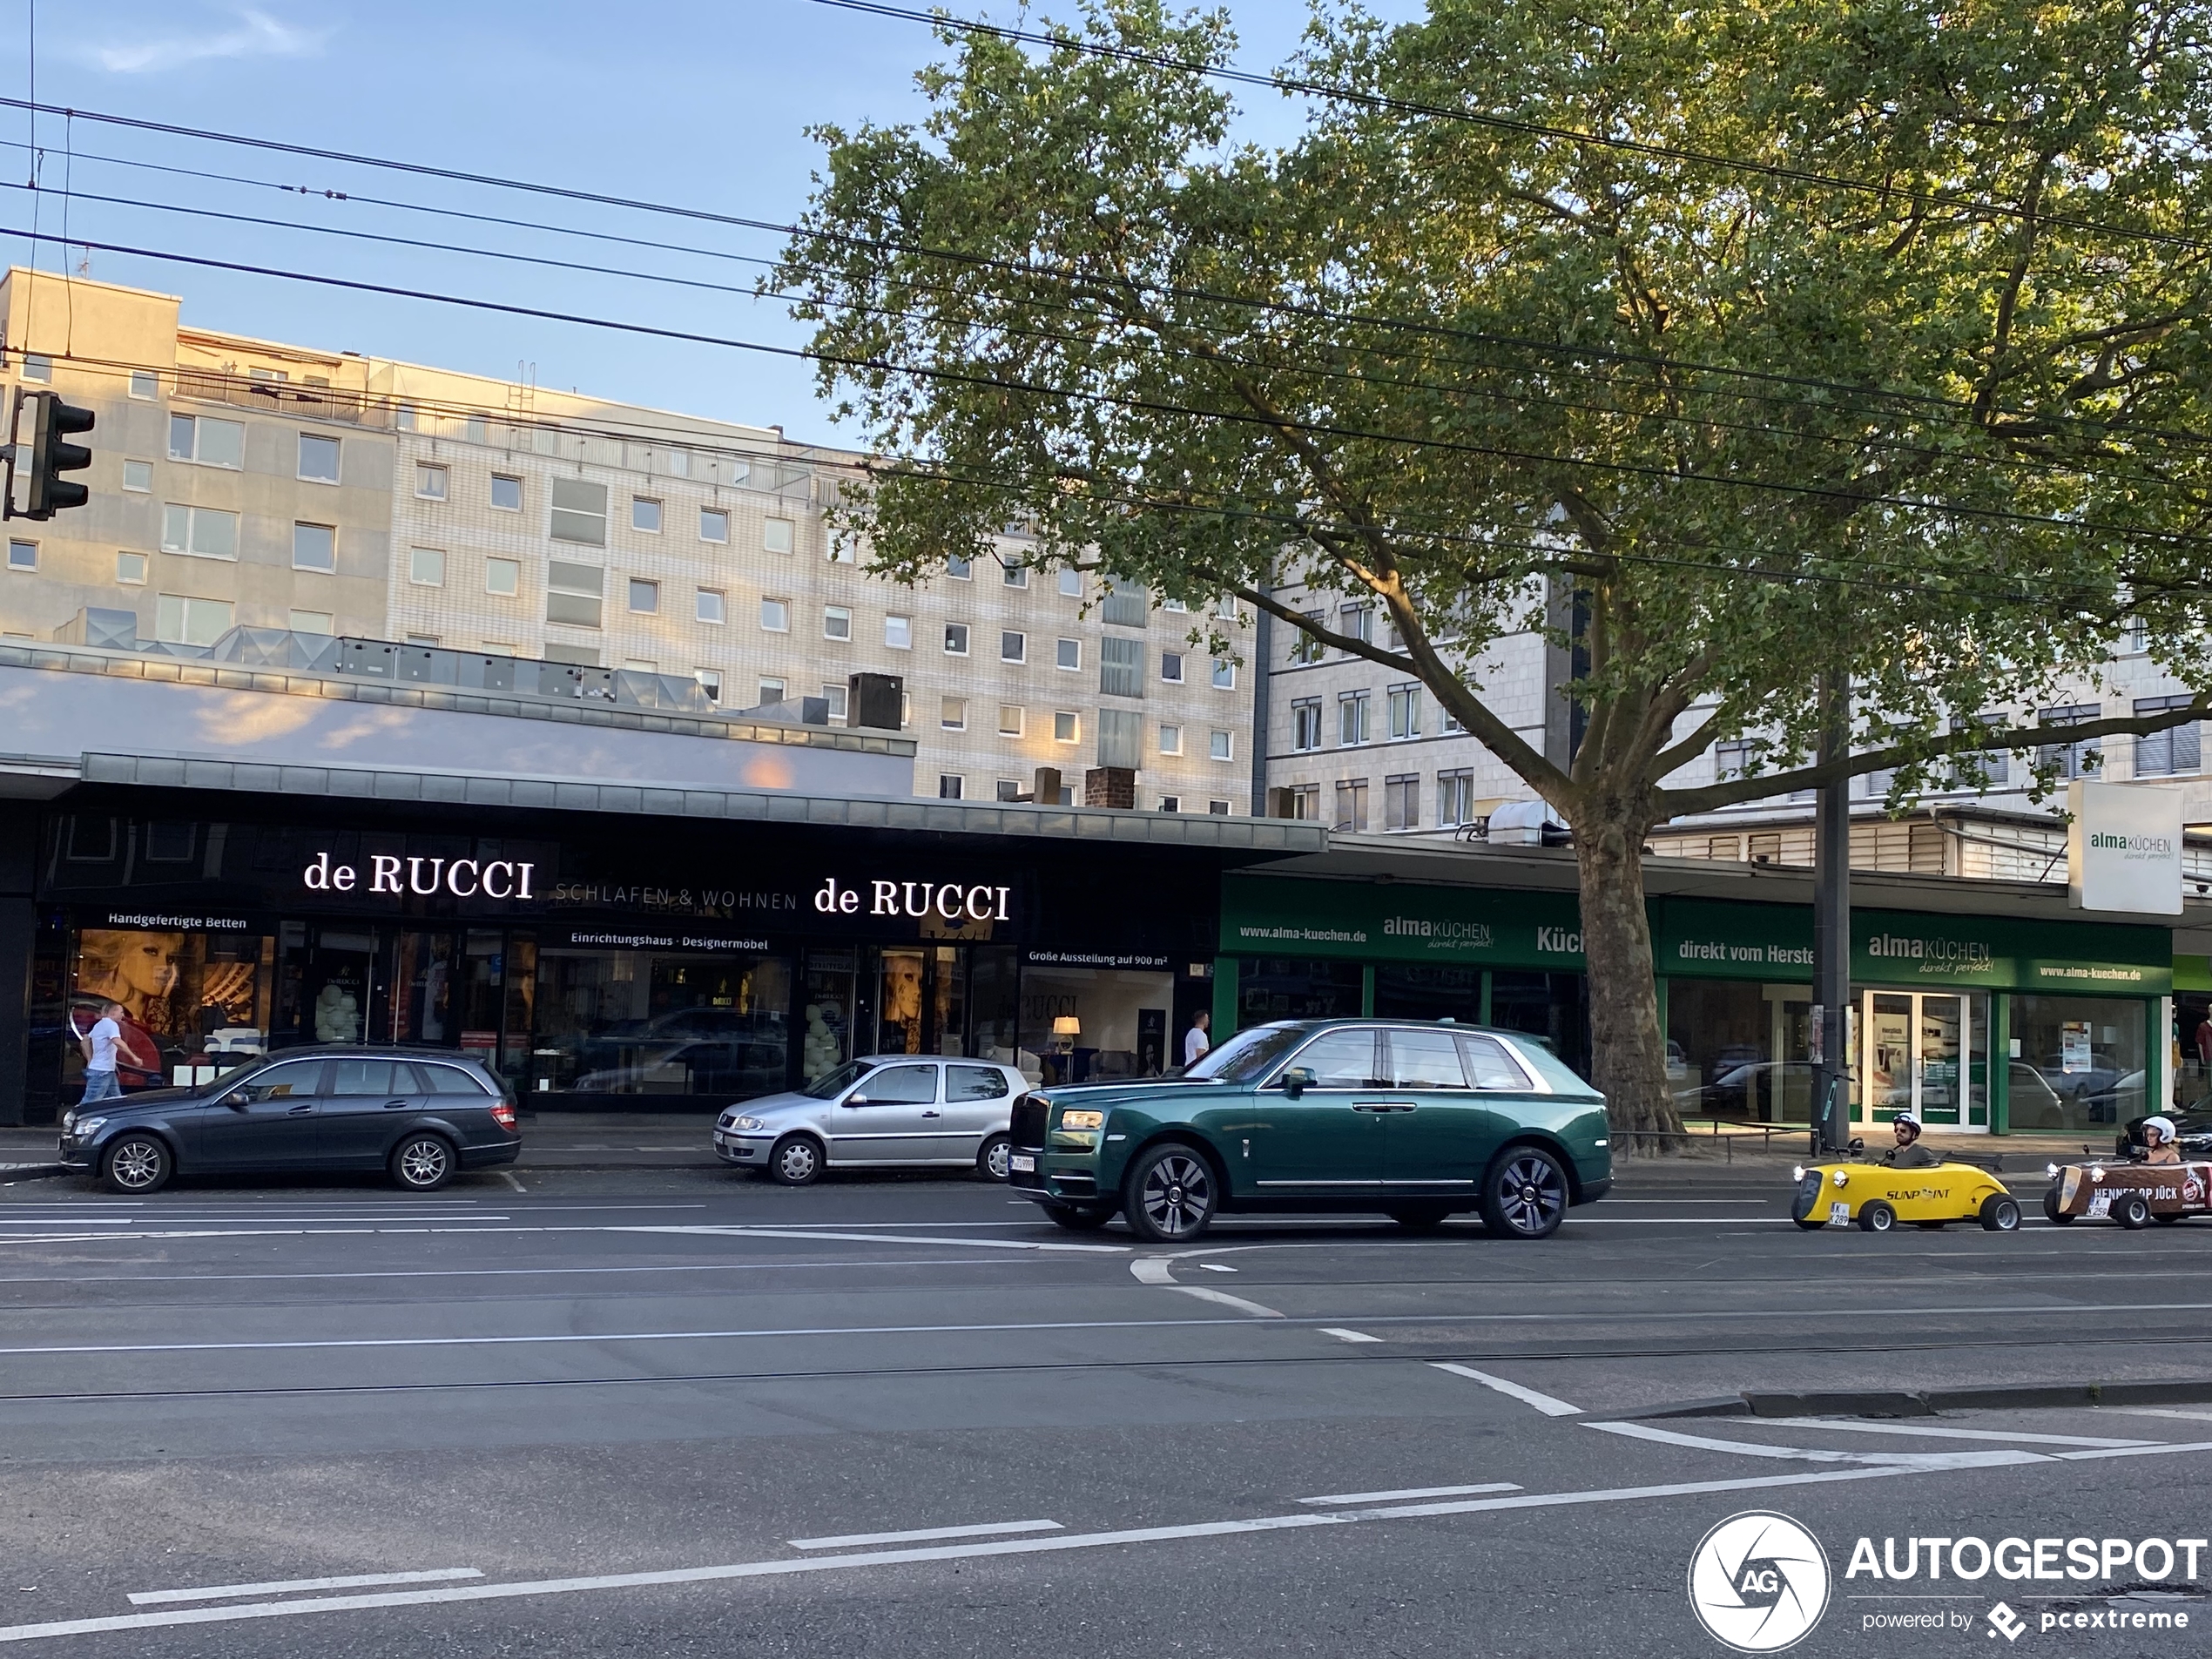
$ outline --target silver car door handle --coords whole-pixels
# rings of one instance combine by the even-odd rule
[[[941,1116],[940,1111],[934,1109],[926,1109],[920,1115],[925,1118],[936,1118]]]

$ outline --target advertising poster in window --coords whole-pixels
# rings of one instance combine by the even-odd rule
[[[260,938],[182,932],[87,928],[79,934],[69,1023],[73,1038],[88,1033],[109,1000],[122,1005],[118,1079],[125,1089],[165,1086],[179,1065],[209,1063],[218,1055],[258,1055],[266,1045],[260,1012],[266,998]],[[67,1076],[77,1076],[83,1064],[72,1042],[65,1063]]]

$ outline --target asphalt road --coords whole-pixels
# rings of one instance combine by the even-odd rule
[[[0,1190],[0,1642],[58,1655],[408,1656],[1718,1655],[1685,1589],[1693,1551],[1729,1515],[1770,1509],[1809,1527],[1828,1563],[1827,1607],[1796,1653],[2202,1653],[2212,1604],[2178,1596],[2212,1583],[2207,1488],[2212,1476],[2212,1223],[2128,1235],[2110,1227],[1798,1233],[1774,1180],[1630,1181],[1541,1244],[1498,1243],[1462,1224],[1426,1238],[1366,1221],[1231,1221],[1189,1251],[1056,1231],[1000,1190],[971,1181],[845,1180],[793,1192],[708,1171],[570,1171],[477,1177],[426,1200],[361,1184],[187,1185],[134,1204],[52,1180]],[[2206,1379],[2202,1403],[1804,1420],[1665,1414],[1682,1403],[1754,1391],[2098,1380]],[[1727,1561],[1736,1630],[1779,1631],[1812,1594],[1803,1562],[1766,1542]],[[1905,1582],[1847,1569],[1862,1536],[1900,1562],[1912,1537],[2028,1541],[1977,1576],[1973,1552]],[[2045,1537],[2047,1577],[2001,1577]],[[2079,1537],[2098,1570],[2067,1580],[2065,1541]]]

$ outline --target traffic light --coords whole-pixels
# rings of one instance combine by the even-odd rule
[[[30,423],[30,471],[25,506],[21,516],[37,520],[51,519],[57,510],[84,505],[90,496],[87,485],[61,475],[88,467],[93,452],[86,446],[65,442],[65,435],[90,431],[96,422],[92,410],[64,403],[54,391],[24,393]]]

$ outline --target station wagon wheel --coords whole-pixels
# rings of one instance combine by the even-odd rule
[[[452,1146],[441,1136],[425,1133],[409,1136],[392,1153],[388,1166],[393,1179],[400,1187],[416,1191],[430,1191],[444,1186],[455,1172],[456,1159]]]
[[[1007,1133],[998,1133],[987,1137],[980,1150],[977,1162],[978,1173],[985,1179],[1000,1182],[1008,1181],[1010,1174],[1010,1138]]]
[[[2046,1190],[2042,1202],[2043,1212],[2051,1223],[2062,1225],[2070,1224],[2074,1217],[2064,1210],[2058,1188],[2054,1186]]]
[[[2006,1232],[2017,1231],[2020,1225],[2021,1217],[2020,1207],[2015,1200],[2003,1194],[1993,1194],[1984,1200],[1979,1210],[1979,1224],[1986,1231]]]
[[[1858,1224],[1862,1230],[1871,1232],[1884,1232],[1892,1230],[1896,1222],[1895,1211],[1885,1200],[1875,1199],[1862,1204],[1858,1218]]]
[[[129,1133],[118,1137],[107,1150],[104,1168],[105,1183],[113,1191],[135,1195],[150,1193],[159,1189],[167,1180],[173,1166],[166,1145],[158,1136],[145,1133]]]
[[[2114,1199],[2110,1208],[2110,1217],[2124,1229],[2132,1231],[2142,1229],[2149,1224],[2151,1214],[2148,1203],[2141,1193],[2124,1193]]]
[[[1542,1238],[1556,1231],[1568,1208],[1569,1191],[1565,1172],[1556,1157],[1541,1147],[1523,1145],[1508,1149],[1484,1182],[1480,1211],[1488,1230],[1496,1236],[1526,1239]]]
[[[810,1136],[792,1133],[776,1143],[771,1151],[767,1166],[769,1174],[779,1184],[794,1186],[811,1184],[820,1177],[826,1161],[821,1145]]]
[[[1211,1223],[1218,1204],[1216,1178],[1203,1156],[1186,1145],[1167,1144],[1141,1156],[1127,1175],[1123,1215],[1133,1232],[1152,1242],[1180,1241],[1199,1236]]]

